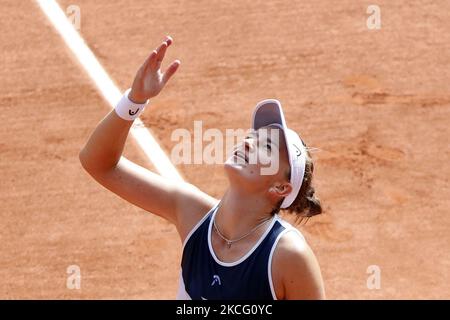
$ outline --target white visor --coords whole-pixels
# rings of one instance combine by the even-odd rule
[[[292,186],[292,191],[284,199],[281,205],[281,208],[288,208],[296,198],[300,190],[304,176],[306,161],[306,149],[301,139],[297,133],[287,127],[281,105],[280,101],[273,99],[269,99],[261,101],[257,104],[253,113],[252,122],[252,127],[255,131],[262,127],[270,125],[276,125],[281,128],[284,133],[287,149],[291,173],[290,176],[290,182]]]

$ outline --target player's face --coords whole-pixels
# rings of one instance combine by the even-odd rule
[[[288,155],[283,131],[275,126],[266,126],[250,133],[244,138],[243,142],[235,146],[231,155],[225,163],[225,168],[230,179],[237,180],[240,184],[256,190],[263,190],[268,188],[276,181],[287,181],[286,173],[289,169]]]

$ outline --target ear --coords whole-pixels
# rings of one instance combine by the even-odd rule
[[[292,191],[292,187],[290,183],[286,182],[284,183],[276,184],[269,189],[269,192],[281,198],[281,197],[285,197]]]

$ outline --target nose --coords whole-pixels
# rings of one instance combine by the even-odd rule
[[[249,137],[244,139],[244,148],[246,153],[253,152],[254,148],[255,148],[254,143],[254,138],[251,138]]]

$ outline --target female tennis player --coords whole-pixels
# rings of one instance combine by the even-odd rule
[[[311,184],[314,167],[308,150],[298,134],[287,127],[280,103],[276,99],[264,100],[257,104],[252,116],[252,131],[234,150],[231,157],[223,165],[230,185],[219,201],[189,183],[174,182],[137,165],[122,156],[124,145],[133,121],[143,110],[148,100],[158,95],[181,64],[177,59],[163,73],[160,69],[166,50],[174,41],[168,37],[150,54],[136,74],[131,88],[127,90],[118,104],[98,125],[79,154],[82,166],[99,183],[129,202],[167,220],[175,225],[183,245],[178,299],[321,299],[325,297],[321,272],[315,256],[300,232],[277,214],[284,209],[300,218],[312,216],[321,213],[320,201],[314,196],[314,189]],[[278,161],[278,169],[270,174],[262,174],[262,170],[269,161]],[[276,136],[280,139],[267,139]]]

